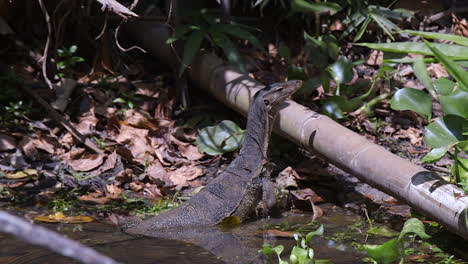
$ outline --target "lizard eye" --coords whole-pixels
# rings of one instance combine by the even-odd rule
[[[268,106],[270,105],[270,101],[266,99],[264,99],[264,103],[267,107]]]

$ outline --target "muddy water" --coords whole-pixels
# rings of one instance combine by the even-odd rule
[[[146,237],[134,237],[121,233],[114,227],[97,223],[93,223],[82,225],[44,224],[48,228],[59,231],[71,238],[93,247],[97,250],[123,263],[157,263],[161,264],[175,263],[265,263],[258,252],[264,242],[274,245],[283,244],[286,249],[282,255],[285,259],[295,242],[291,235],[296,229],[311,230],[324,223],[325,231],[324,237],[317,237],[313,239],[312,246],[318,259],[328,259],[334,263],[362,263],[363,253],[356,250],[349,244],[353,241],[364,243],[364,230],[360,230],[361,218],[337,208],[330,207],[325,211],[325,215],[315,222],[311,222],[311,215],[303,214],[290,214],[279,219],[265,219],[245,224],[229,230],[212,229],[192,230],[182,239],[191,243],[166,239]],[[31,246],[8,236],[0,236],[0,263],[76,263],[64,257],[55,254],[45,249]]]

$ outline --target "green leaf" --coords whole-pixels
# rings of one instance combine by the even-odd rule
[[[354,39],[354,41],[359,41],[365,32],[365,31],[372,20],[372,18],[371,17],[367,17],[363,24],[362,25],[360,29],[357,33]]]
[[[391,9],[376,5],[369,5],[368,9],[375,13],[385,17],[401,21],[404,17],[409,17],[413,16],[414,13],[412,11],[404,9],[397,9],[391,10]]]
[[[298,261],[295,263],[301,264],[305,264],[308,259],[308,250],[297,246],[294,246],[291,252],[291,255],[295,257],[292,259]],[[291,261],[291,256],[290,259]]]
[[[76,52],[78,47],[76,45],[72,45],[71,47],[70,45],[69,52],[71,53],[75,53]]]
[[[339,4],[330,2],[328,2],[312,3],[304,0],[292,0],[291,3],[291,9],[292,11],[306,14],[313,14],[317,12],[323,13],[327,12],[331,15],[332,15],[340,11],[342,8]]]
[[[419,219],[415,218],[412,218],[405,221],[402,231],[401,231],[398,239],[401,240],[406,234],[410,233],[414,233],[420,237],[422,239],[427,239],[431,237],[427,234],[426,234],[424,225]]]
[[[437,91],[440,95],[449,95],[452,91],[456,84],[445,77],[440,77],[435,83],[435,87]]]
[[[438,148],[455,144],[459,142],[467,139],[467,137],[462,135],[463,128],[463,124],[467,120],[459,116],[453,115],[447,115],[429,124],[425,129],[425,140],[428,145],[433,148]]]
[[[425,41],[425,43],[442,63],[447,69],[448,71],[455,80],[457,80],[460,88],[466,91],[468,91],[468,78],[467,71],[466,71],[447,56],[447,52],[446,51],[442,52],[432,43]]]
[[[324,232],[324,228],[323,225],[320,225],[320,227],[314,231],[310,232],[306,235],[305,240],[305,241],[308,246],[310,242],[314,236],[319,235],[317,236],[322,236]]]
[[[450,146],[441,146],[443,147],[435,148],[431,149],[431,150],[426,156],[422,158],[422,161],[428,163],[432,163],[436,162],[442,158],[446,153],[449,150]]]
[[[412,53],[435,56],[430,48],[423,43],[419,42],[393,42],[391,43],[355,43],[354,45],[364,46],[373,49],[396,52],[407,53]],[[445,55],[451,58],[457,58],[461,60],[468,60],[468,47],[461,46],[448,44],[437,43],[433,43],[433,46],[440,50],[443,50]]]
[[[322,110],[324,114],[336,120],[341,119],[345,119],[346,117],[343,112],[342,106],[346,104],[346,98],[342,96],[333,96],[329,98],[328,98],[323,102],[322,106]]]
[[[395,110],[409,110],[414,111],[424,116],[424,117],[430,121],[432,112],[432,98],[428,94],[423,91],[411,88],[404,88],[397,91],[394,95],[391,101],[391,108]]]
[[[357,11],[343,21],[346,26],[346,27],[342,34],[339,38],[342,39],[349,35],[352,32],[357,29],[358,26],[362,24],[365,20],[370,20],[370,18],[367,18],[367,15],[363,14],[364,13],[360,10]],[[354,41],[359,41],[355,39]]]
[[[328,70],[332,76],[336,83],[347,83],[351,82],[354,76],[353,67],[353,63],[346,58],[347,57],[343,57],[328,67]]]
[[[458,142],[456,145],[461,151],[468,152],[468,140],[463,140],[465,141]]]
[[[447,95],[443,95],[439,97],[440,103],[445,114],[451,114],[461,116],[467,118],[468,118],[468,92],[465,91],[458,88],[451,93]]]
[[[224,120],[215,126],[209,126],[204,128],[200,130],[196,142],[196,144],[199,150],[210,155],[219,155],[228,152],[236,150],[240,148],[243,141],[245,132],[241,129],[233,122],[228,120]]]
[[[454,165],[452,168],[452,174],[456,175],[457,183],[460,184],[465,191],[468,192],[468,171],[464,169],[468,167],[468,159],[463,158],[459,157],[456,157],[457,166]],[[461,167],[459,163],[463,164],[462,165]]]
[[[183,74],[187,66],[191,64],[195,55],[197,54],[200,48],[202,41],[204,37],[204,32],[199,30],[194,30],[190,35],[184,47],[184,52],[183,54],[181,67],[179,73],[179,78]]]
[[[435,91],[433,85],[432,80],[427,70],[426,65],[423,60],[423,57],[417,57],[414,62],[413,64],[414,72],[416,76],[419,80],[435,99],[436,96]]]
[[[243,29],[238,26],[229,24],[217,24],[213,27],[217,30],[221,32],[224,32],[228,34],[238,38],[247,40],[254,46],[258,49],[265,53],[267,53],[265,49],[254,35],[248,31]]]
[[[371,11],[369,13],[372,18],[382,29],[393,41],[394,39],[394,38],[392,34],[392,31],[396,31],[401,29],[400,28],[394,24],[394,23],[382,16]]]
[[[230,63],[238,67],[243,73],[247,73],[243,60],[240,54],[234,44],[224,33],[216,31],[213,31],[212,34],[214,42],[223,49],[223,51],[227,58]]]
[[[401,241],[397,239],[393,239],[381,245],[364,245],[364,247],[370,257],[374,259],[379,264],[389,264],[397,260],[402,258],[404,255],[404,250],[403,245]]]
[[[421,31],[407,30],[402,30],[401,33],[407,33],[409,34],[421,36],[425,38],[446,40],[454,42],[464,46],[468,46],[468,38],[466,37],[461,36],[452,34],[447,34],[428,32]]]

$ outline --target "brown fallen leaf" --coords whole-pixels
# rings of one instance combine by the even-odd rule
[[[143,191],[143,195],[145,199],[152,201],[160,200],[163,195],[160,189],[156,185],[148,183],[147,182],[144,186]]]
[[[119,134],[116,139],[117,142],[123,144],[127,144],[127,147],[130,151],[135,159],[141,162],[145,162],[148,155],[152,150],[150,143],[148,140],[149,129],[140,129],[125,125],[121,125]]]
[[[14,138],[7,135],[1,134],[0,135],[0,151],[4,151],[11,150],[16,148],[16,142]]]
[[[90,172],[90,175],[99,175],[104,172],[113,169],[115,166],[118,158],[120,158],[115,151],[113,152],[107,156],[103,164],[96,169]]]
[[[324,201],[324,199],[318,195],[312,190],[309,188],[304,189],[295,191],[291,191],[291,193],[293,197],[293,202],[296,206],[297,207],[307,209],[306,205],[305,204],[300,202],[301,201],[308,201],[310,204],[311,208],[313,212],[313,220],[317,219],[323,215],[323,210],[319,207],[315,205],[315,203]]]
[[[190,165],[186,166],[183,166],[179,168],[172,171],[168,171],[168,177],[176,187],[176,189],[180,189],[183,187],[187,186],[187,181],[189,181],[195,179],[200,176],[204,174],[204,170],[194,165]]]
[[[431,77],[436,77],[434,78],[438,79],[441,77],[447,77],[449,76],[448,72],[444,66],[442,64],[438,63],[431,63],[427,68],[428,71]]]
[[[456,15],[452,13],[452,21],[454,29],[453,31],[455,35],[459,35],[461,36],[468,37],[468,23],[467,19],[464,18],[460,20]]]
[[[28,136],[23,136],[23,137],[20,142],[19,145],[25,156],[31,159],[35,159],[35,157],[38,153],[38,152],[33,141],[34,141],[34,139]]]
[[[100,191],[95,191],[97,192],[89,193],[90,194],[80,196],[79,199],[80,201],[84,201],[102,205],[108,203],[111,199],[111,197],[107,196],[107,195]]]
[[[383,51],[373,50],[370,54],[368,59],[366,62],[367,65],[381,65],[383,62],[383,57],[384,53]]]
[[[259,230],[255,232],[256,236],[265,237],[279,237],[286,238],[293,237],[295,232],[277,230],[275,229],[269,229],[267,230]]]
[[[148,178],[149,176],[150,181],[154,183],[160,181],[164,183],[166,183],[170,181],[168,177],[168,175],[165,168],[163,167],[159,161],[155,160],[152,164],[149,165],[146,171],[147,173]]]
[[[421,146],[423,143],[423,132],[419,129],[412,127],[407,128],[409,129],[401,129],[395,133],[393,135],[394,138],[399,139],[409,139],[411,143],[412,144],[416,146]]]
[[[94,113],[94,109],[92,108],[93,110],[79,117],[79,123],[75,126],[78,131],[83,135],[88,135],[93,133],[99,120],[95,115]]]
[[[201,159],[204,155],[204,154],[199,151],[198,147],[188,143],[187,144],[178,146],[178,150],[179,150],[181,155],[189,160],[194,161]]]
[[[93,170],[102,164],[103,164],[106,154],[87,154],[89,155],[85,155],[80,158],[76,160],[70,160],[69,159],[68,164],[73,170],[78,171],[83,171],[81,172]]]
[[[116,184],[107,184],[106,186],[106,190],[109,195],[114,199],[118,198],[118,196],[122,193],[122,189]]]
[[[74,139],[71,133],[65,133],[59,140],[59,144],[69,149],[73,146],[74,142]]]
[[[299,175],[297,173],[292,167],[289,166],[286,168],[278,174],[278,176],[275,180],[279,187],[283,189],[287,189],[289,187],[293,187],[297,188],[298,186],[296,179],[299,179]]]

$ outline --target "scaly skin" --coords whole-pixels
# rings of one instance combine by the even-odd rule
[[[293,94],[301,85],[302,81],[289,81],[287,82],[273,84],[257,92],[249,111],[245,139],[239,155],[222,174],[213,180],[198,193],[188,201],[174,209],[148,219],[135,226],[125,230],[129,234],[142,234],[168,231],[188,227],[214,226],[227,216],[238,216],[242,221],[246,219],[261,198],[261,187],[262,183],[260,176],[263,167],[267,160],[268,141],[270,136],[271,127],[281,104]]]

